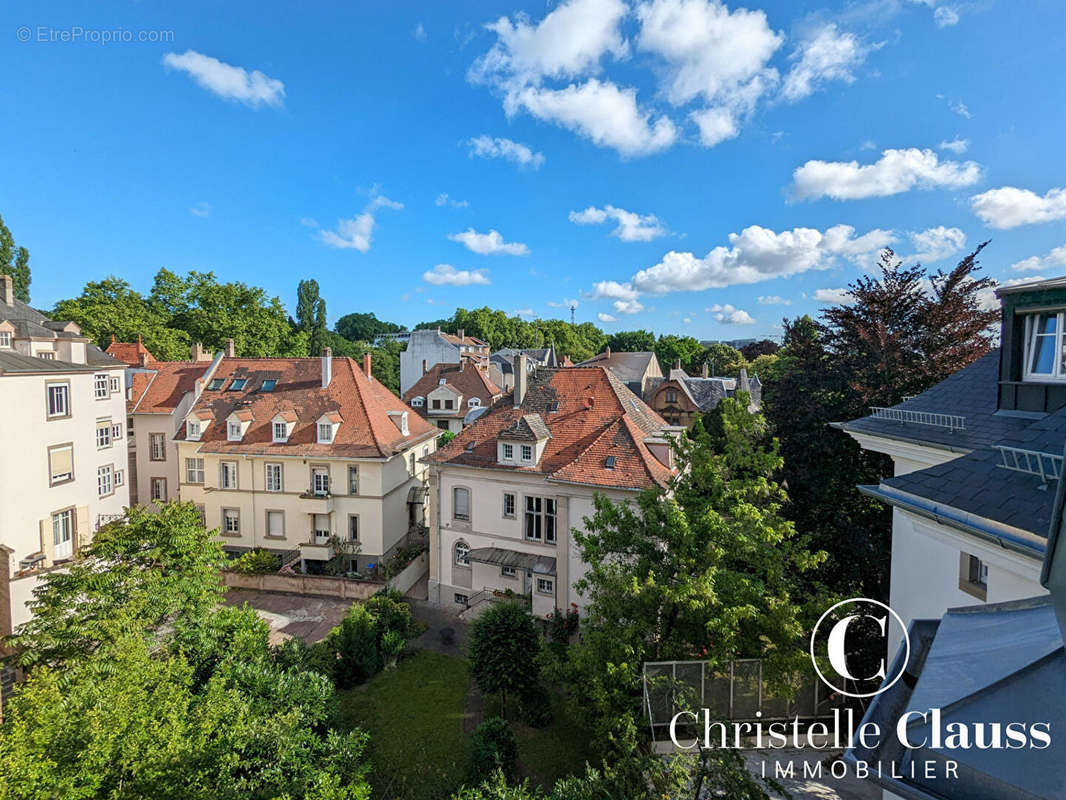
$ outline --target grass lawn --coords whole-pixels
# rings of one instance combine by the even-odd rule
[[[463,732],[463,716],[470,675],[467,660],[424,650],[420,650],[362,686],[338,693],[345,723],[365,729],[370,735],[369,754],[374,767],[370,777],[375,800],[436,800],[449,797],[464,781],[468,764],[468,741]]]

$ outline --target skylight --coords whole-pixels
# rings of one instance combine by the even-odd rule
[[[605,461],[605,468],[610,470],[614,469],[616,461],[616,457],[612,455],[607,457]]]
[[[277,381],[276,379],[264,379],[260,387],[260,391],[267,393],[272,392],[275,388]]]
[[[224,383],[225,379],[221,378],[213,378],[208,385],[208,390],[216,391],[220,389]]]
[[[234,378],[229,386],[229,390],[233,391],[237,391],[242,390],[247,382],[247,378]]]

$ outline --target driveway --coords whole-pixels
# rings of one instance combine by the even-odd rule
[[[301,638],[308,643],[320,641],[341,621],[347,610],[355,601],[334,598],[289,594],[261,592],[252,590],[230,589],[225,596],[225,603],[232,606],[249,605],[270,625],[270,644],[276,645],[294,636]]]

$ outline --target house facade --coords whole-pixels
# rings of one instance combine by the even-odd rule
[[[462,358],[467,357],[487,361],[489,357],[489,344],[474,337],[465,335],[465,331],[461,329],[455,334],[446,333],[438,329],[418,330],[412,332],[407,342],[407,347],[400,355],[400,395],[406,396],[411,387],[436,364],[459,364]]]
[[[438,364],[432,367],[404,394],[403,399],[415,412],[440,429],[458,433],[470,421],[478,416],[479,409],[486,409],[503,395],[503,390],[488,377],[487,368],[476,360],[463,357],[458,364]]]
[[[679,361],[664,380],[650,380],[648,404],[670,424],[691,428],[697,417],[715,408],[723,398],[735,396],[737,391],[747,393],[749,400],[749,409],[757,412],[761,407],[761,383],[756,375],[749,379],[746,368],[742,367],[737,378],[709,376],[708,366],[704,363],[701,377],[690,377],[680,366]]]
[[[351,568],[362,570],[387,558],[425,519],[425,459],[433,454],[439,430],[417,415],[371,375],[369,355],[361,367],[351,358],[333,358],[328,348],[321,358],[269,359],[222,358],[176,434],[179,497],[199,505],[208,528],[217,528],[225,549],[236,553],[260,547],[299,559],[303,567],[312,572],[337,555],[349,555]]]
[[[0,408],[0,437],[7,457],[0,458],[0,480],[11,494],[0,505],[0,634],[6,634],[30,617],[26,604],[41,573],[71,559],[78,548],[89,542],[97,528],[122,514],[129,503],[127,481],[124,364],[103,353],[70,322],[53,322],[14,298],[12,278],[0,275]]]
[[[645,401],[650,395],[650,389],[655,385],[656,379],[660,380],[664,377],[655,352],[614,352],[608,347],[604,352],[576,365],[580,367],[601,366],[609,369],[632,391]]]
[[[540,616],[584,601],[572,587],[586,569],[572,540],[571,528],[583,529],[583,518],[593,515],[593,494],[600,493],[619,503],[632,499],[643,488],[666,485],[673,473],[670,437],[675,432],[607,369],[600,367],[526,370],[521,354],[515,367],[515,392],[499,400],[480,418],[432,457],[429,600],[460,612],[506,592],[529,596],[533,613]]]

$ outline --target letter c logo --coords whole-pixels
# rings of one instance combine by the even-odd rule
[[[885,691],[895,684],[903,674],[910,656],[910,645],[907,630],[901,618],[890,607],[878,601],[865,598],[854,598],[837,603],[825,612],[814,627],[810,642],[810,654],[816,671],[821,680],[834,691],[851,697],[862,698],[872,697]],[[860,619],[870,619],[876,624],[882,642],[887,642],[890,619],[901,629],[905,653],[898,672],[888,679],[886,660],[882,657],[878,670],[872,675],[861,678],[853,675],[848,665],[846,655],[846,641],[850,625]],[[846,681],[854,683],[880,679],[880,687],[870,692],[857,692],[848,689],[846,684],[839,686],[828,679],[819,666],[816,654],[820,630],[833,612],[846,606],[854,607],[854,611],[836,620],[829,629],[825,644],[825,653],[833,670]]]

